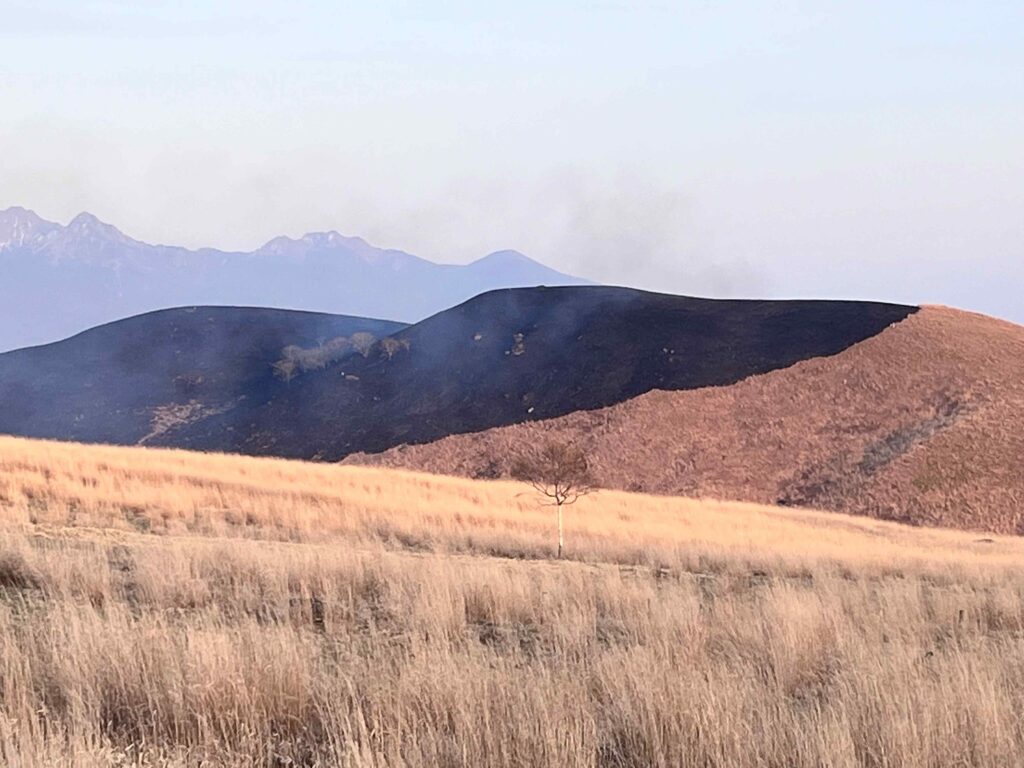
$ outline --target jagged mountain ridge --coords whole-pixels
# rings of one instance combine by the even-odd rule
[[[278,307],[414,322],[491,289],[539,285],[573,285],[587,282],[552,270],[514,251],[500,251],[466,265],[438,264],[398,250],[376,248],[362,239],[331,232],[310,233],[300,238],[277,237],[250,253],[146,244],[87,213],[78,214],[66,227],[44,219],[28,209],[14,207],[0,212],[0,325],[0,351],[56,341],[90,327],[159,309],[190,305],[220,305]]]

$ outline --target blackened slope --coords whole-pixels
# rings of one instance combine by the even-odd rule
[[[262,398],[268,390],[275,391],[271,366],[286,345],[312,346],[335,337],[365,330],[379,336],[401,329],[403,324],[352,317],[283,310],[231,307],[193,307],[158,311],[97,327],[61,342],[0,354],[0,433],[91,442],[135,443],[151,432],[154,408],[191,404],[195,411],[227,409]]]
[[[251,409],[212,419],[173,437],[180,445],[335,460],[355,451],[378,451],[403,443],[427,442],[440,437],[611,405],[654,389],[679,390],[729,384],[812,357],[833,355],[907,317],[917,308],[865,302],[705,300],[605,287],[563,287],[495,291],[480,296],[395,334],[410,346],[389,358],[378,350],[281,386],[278,395]]]

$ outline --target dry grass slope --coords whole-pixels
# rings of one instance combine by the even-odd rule
[[[568,517],[569,562],[552,562],[552,520],[523,486],[382,470],[138,449],[104,448],[0,439],[0,764],[16,766],[482,766],[803,766],[1010,766],[1024,763],[1024,573],[1024,542],[794,510],[604,492],[581,501]]]
[[[834,356],[816,358],[729,386],[677,392],[652,392],[609,408],[442,439],[432,444],[398,447],[382,454],[350,456],[348,463],[399,467],[474,477],[488,477],[508,473],[509,460],[528,446],[553,435],[586,447],[599,482],[608,487],[659,493],[791,504],[917,524],[1024,534],[1024,327],[982,316],[941,307],[927,307],[902,322]]]

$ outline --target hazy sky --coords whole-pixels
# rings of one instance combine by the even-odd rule
[[[440,261],[462,262],[502,248],[516,248],[552,266],[600,281],[702,295],[855,297],[954,304],[1024,321],[1024,2],[580,2],[277,2],[0,0],[0,208],[19,203],[60,222],[86,209],[144,241],[250,249],[277,234],[333,229]]]

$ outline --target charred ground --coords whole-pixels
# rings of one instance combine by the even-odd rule
[[[653,390],[687,390],[726,385],[811,358],[837,354],[913,314],[917,308],[867,302],[703,300],[616,288],[588,287],[515,289],[490,292],[409,327],[350,318],[272,313],[226,319],[232,310],[178,310],[169,316],[148,315],[97,329],[61,343],[0,356],[0,432],[90,441],[148,444],[334,460],[358,451],[376,452],[400,445],[611,406]],[[323,365],[281,376],[272,369],[287,346],[306,348],[361,331],[372,333],[378,341],[331,356]]]
[[[400,323],[318,313],[241,307],[189,307],[158,311],[103,325],[57,343],[0,354],[0,433],[114,444],[154,443],[183,426],[203,419],[211,413],[232,411],[251,398],[262,401],[272,396],[276,384],[271,367],[287,344],[312,347],[332,338],[361,331],[383,336],[405,327]]]

